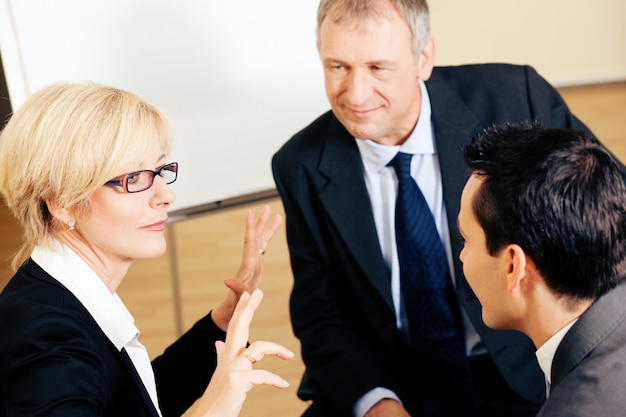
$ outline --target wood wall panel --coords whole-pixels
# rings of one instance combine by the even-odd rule
[[[621,161],[626,162],[626,82],[621,83],[605,84],[586,87],[575,87],[563,88],[559,90],[563,97],[577,117],[585,123],[594,133]]]

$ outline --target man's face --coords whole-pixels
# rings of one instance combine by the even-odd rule
[[[391,145],[402,143],[415,127],[419,114],[421,103],[421,96],[418,81],[420,77],[425,80],[429,77],[432,67],[429,60],[423,58],[423,53],[417,60],[413,54],[412,37],[409,27],[393,9],[388,14],[382,17],[361,22],[334,22],[332,17],[328,17],[321,26],[318,44],[319,53],[323,65],[327,95],[334,113],[339,120],[354,137],[361,139],[370,139],[382,144]]]
[[[463,265],[463,272],[470,286],[478,298],[482,306],[482,315],[484,323],[491,328],[502,329],[510,328],[508,309],[505,273],[502,268],[505,262],[500,254],[490,255],[487,246],[485,233],[475,216],[473,208],[473,200],[483,181],[478,175],[472,175],[466,184],[462,194],[460,210],[458,217],[458,226],[464,245],[459,257]]]

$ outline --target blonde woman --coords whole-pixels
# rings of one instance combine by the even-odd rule
[[[270,372],[252,368],[253,363],[269,354],[288,360],[294,354],[278,344],[257,341],[247,346],[248,328],[254,312],[263,297],[259,289],[263,268],[261,255],[282,220],[278,216],[269,224],[270,211],[267,207],[257,219],[251,212],[247,218],[243,260],[235,278],[226,281],[229,288],[222,302],[151,363],[140,341],[132,317],[115,292],[134,260],[161,256],[166,249],[164,235],[168,209],[176,197],[169,185],[177,179],[178,164],[167,159],[171,141],[170,126],[158,110],[130,92],[89,83],[51,85],[34,94],[12,117],[0,135],[0,190],[7,205],[23,228],[25,240],[13,263],[17,271],[0,296],[0,416],[179,416],[199,397],[196,416],[236,416],[239,412],[247,392],[256,384],[269,384],[283,389],[288,383]]]

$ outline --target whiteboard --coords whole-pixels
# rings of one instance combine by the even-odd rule
[[[323,76],[315,44],[315,22],[318,0],[251,0],[227,1],[193,0],[2,0],[0,8],[0,45],[12,107],[16,110],[28,96],[49,83],[60,81],[91,81],[129,90],[162,109],[173,126],[174,143],[170,160],[180,162],[180,175],[173,187],[178,197],[172,207],[174,214],[207,207],[275,192],[270,163],[271,157],[288,138],[329,108],[324,91]]]

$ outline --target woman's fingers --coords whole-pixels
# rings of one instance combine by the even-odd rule
[[[265,206],[257,222],[256,229],[256,235],[259,240],[259,249],[263,251],[263,253],[267,250],[267,246],[282,222],[282,218],[280,215],[276,215],[271,225],[266,229],[266,225],[271,213],[271,210],[269,206]]]
[[[278,388],[286,388],[290,385],[286,380],[275,374],[265,370],[252,370],[250,377],[250,382],[255,385],[271,385]]]
[[[247,344],[249,333],[249,329],[254,313],[262,301],[263,295],[261,289],[257,289],[251,293],[244,292],[240,297],[228,326],[226,338],[226,347],[231,349],[232,354],[236,354],[240,347]]]
[[[228,325],[225,341],[216,341],[217,365],[210,382],[200,401],[194,416],[221,415],[238,415],[248,391],[255,385],[269,385],[279,388],[284,388],[289,386],[288,382],[277,375],[262,369],[256,369],[252,366],[267,356],[274,356],[284,359],[290,359],[295,355],[291,351],[276,343],[262,341],[254,342],[248,348],[249,328],[255,312],[262,300],[263,294],[259,288],[251,293],[243,292],[235,307]]]
[[[252,363],[262,360],[266,356],[275,356],[284,360],[292,359],[295,355],[290,350],[279,344],[267,341],[256,341],[249,345],[247,349],[244,350],[244,356],[247,356]],[[254,357],[254,361],[250,359]],[[247,355],[245,351],[249,352]]]
[[[272,223],[268,227],[267,223],[271,215],[271,208],[266,205],[257,220],[252,211],[248,211],[244,240],[244,244],[242,261],[235,278],[240,281],[249,292],[259,287],[261,283],[263,268],[263,263],[262,256],[264,255],[270,241],[282,222],[282,217],[277,215]],[[240,294],[235,292],[237,296]]]
[[[272,342],[262,341],[256,341],[243,351],[242,356],[253,365],[257,363],[267,356],[274,356],[286,360],[291,359],[295,356],[293,352],[281,345]],[[279,376],[266,370],[260,369],[251,369],[249,376],[249,383],[256,385],[271,385],[278,388],[285,388],[289,386],[288,382]]]

